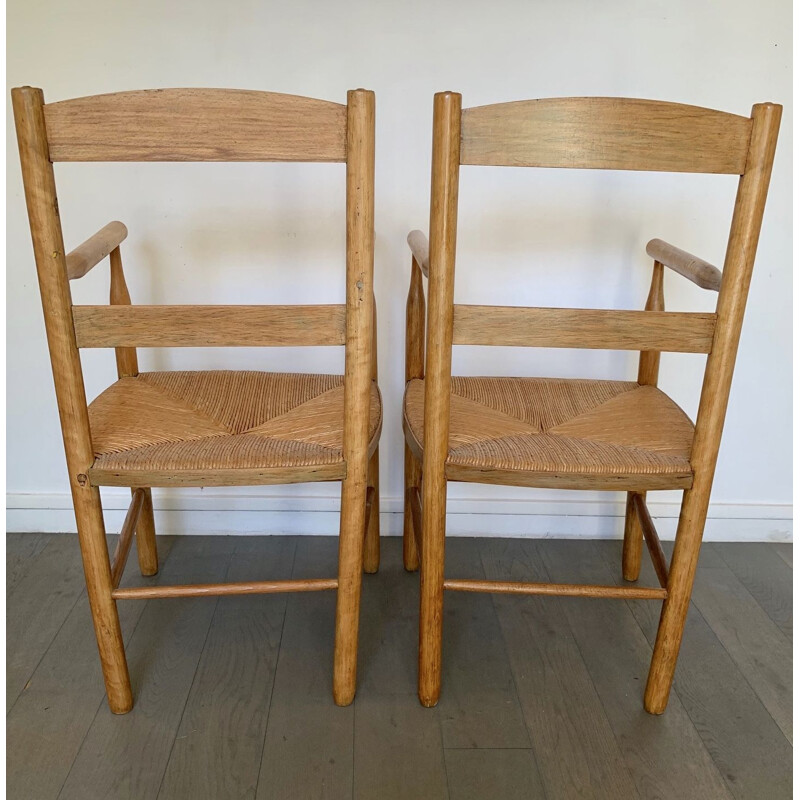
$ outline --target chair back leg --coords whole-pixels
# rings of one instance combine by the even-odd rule
[[[634,492],[628,492],[626,505],[624,535],[622,566],[624,580],[631,581],[638,580],[641,563],[643,532],[639,520],[638,514],[634,505]]]
[[[73,490],[73,499],[89,602],[100,656],[108,702],[111,711],[116,714],[123,714],[131,710],[133,703],[131,688],[116,602],[112,597],[112,580],[99,488],[89,486]]]
[[[373,489],[372,500],[369,511],[369,516],[366,522],[366,531],[363,558],[363,570],[368,573],[377,573],[380,563],[380,513],[379,490],[379,451],[377,447],[368,463],[367,486]]]
[[[710,488],[708,492],[696,487],[684,492],[674,551],[671,561],[667,586],[668,595],[664,602],[661,615],[645,693],[644,706],[649,713],[660,714],[664,712],[668,702],[691,596],[706,518]]]

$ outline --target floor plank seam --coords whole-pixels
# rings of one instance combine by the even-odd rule
[[[793,747],[792,741],[786,735],[772,714],[766,706],[760,694],[724,644],[700,608],[692,601],[698,613],[702,618],[730,660],[734,667],[747,685],[759,703],[763,708],[769,719],[778,730],[781,736]],[[734,579],[738,580],[734,574]],[[774,625],[771,620],[770,623]]]
[[[262,740],[258,771],[256,779],[254,797],[258,799],[259,793],[258,793],[263,767],[264,755],[269,727],[269,722],[272,709],[272,702],[280,657],[280,653],[282,644],[286,618],[289,604],[291,597],[287,597],[284,605],[281,626],[281,630],[276,650],[275,663],[275,668],[273,672],[268,707],[264,727],[264,735]],[[295,536],[293,540],[294,547],[293,548],[291,566],[289,572],[290,576],[294,578],[294,574],[297,552],[297,540]]]
[[[177,736],[181,726],[202,659],[207,647],[208,641],[219,606],[220,598],[216,597],[213,611],[209,620],[202,647],[199,653],[192,678],[188,688],[181,713],[178,717],[168,756],[164,762],[164,766],[157,793],[156,798],[160,797],[175,747]],[[228,561],[225,573],[225,579],[230,570],[233,554],[233,549],[228,555]]]

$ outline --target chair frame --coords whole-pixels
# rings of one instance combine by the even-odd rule
[[[414,230],[408,238],[412,259],[407,307],[406,381],[424,377],[424,452],[406,429],[405,465],[404,564],[409,571],[420,567],[419,699],[425,707],[437,704],[441,686],[443,590],[662,600],[663,606],[644,699],[645,710],[658,715],[666,709],[691,595],[723,427],[744,311],[770,178],[782,108],[773,103],[755,104],[750,118],[679,104],[611,98],[570,98],[507,103],[462,110],[460,94],[445,91],[434,97],[430,227],[430,247],[424,234]],[[653,239],[646,247],[655,264],[645,311],[508,308],[453,305],[459,170],[461,164],[646,170],[735,174],[740,176],[723,270],[662,241]],[[680,480],[649,476],[628,483],[538,472],[512,476],[508,471],[471,469],[447,464],[448,450],[451,358],[453,344],[512,345],[640,350],[638,384],[656,386],[661,351],[702,352],[708,354],[690,459],[692,475]],[[444,579],[447,480],[553,488],[627,490],[622,565],[625,580],[638,580],[644,537],[660,587],[601,586]],[[665,266],[718,294],[715,314],[664,312],[663,275]],[[647,490],[680,487],[684,492],[673,556],[668,564],[646,504]],[[429,279],[427,310],[423,290],[423,276]]]
[[[378,431],[369,442],[370,390],[377,376],[373,279],[374,229],[374,93],[360,88],[347,93],[347,105],[275,93],[228,90],[180,89],[129,92],[80,98],[46,105],[40,88],[22,87],[11,90],[25,193],[63,438],[88,593],[110,710],[123,714],[132,708],[133,698],[116,603],[118,599],[337,590],[333,690],[335,703],[347,706],[355,695],[361,571],[376,572],[379,564]],[[128,233],[123,223],[112,222],[69,254],[64,249],[53,166],[54,161],[329,161],[346,162],[346,304],[333,306],[133,306],[123,275],[120,245]],[[136,346],[273,346],[314,344],[345,346],[343,464],[333,467],[206,471],[170,478],[164,475],[135,481],[93,470],[94,457],[79,347],[115,347],[119,378],[138,375]],[[118,586],[135,533],[141,574],[155,575],[158,564],[151,486],[260,485],[337,479],[342,482],[338,578],[122,588]],[[132,499],[113,558],[109,558],[99,485],[123,485],[132,487]],[[108,255],[110,262],[110,306],[73,306],[69,280],[80,278]]]

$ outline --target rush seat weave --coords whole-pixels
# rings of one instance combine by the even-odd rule
[[[92,470],[93,477],[107,473],[132,475],[138,471],[176,473],[183,471],[343,466],[342,445],[344,410],[344,379],[342,375],[290,374],[249,371],[149,372],[118,380],[88,406],[95,461]],[[372,386],[369,440],[376,443],[381,420],[381,401],[376,385]]]
[[[451,377],[448,474],[455,479],[459,468],[517,471],[562,475],[606,477],[624,482],[642,475],[662,475],[676,486],[691,485],[692,471],[688,460],[695,426],[682,410],[659,389],[633,382],[594,380],[527,378]],[[404,404],[405,428],[412,445],[422,451],[423,432],[424,379],[409,381]]]

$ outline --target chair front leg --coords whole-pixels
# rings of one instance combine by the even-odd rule
[[[415,488],[419,489],[421,481],[421,469],[419,463],[406,442],[405,446],[404,467],[405,478],[403,530],[403,558],[404,568],[408,571],[415,571],[419,568],[420,562],[414,532],[414,523],[409,496],[409,489]]]
[[[622,566],[624,580],[631,581],[638,580],[641,564],[643,533],[634,503],[634,492],[628,492],[626,506]],[[644,492],[641,497],[645,497]]]
[[[667,597],[664,601],[647,683],[644,702],[645,709],[652,714],[662,714],[667,707],[691,596],[706,518],[709,492],[690,489],[684,492],[680,517],[667,585]]]
[[[435,481],[425,481],[423,488],[423,511],[420,562],[420,619],[419,642],[419,678],[418,691],[420,702],[427,707],[435,706],[439,699],[441,684],[445,540],[447,482],[442,468],[441,477]]]
[[[377,446],[368,464],[367,486],[374,490],[364,547],[363,560],[364,571],[368,573],[377,573],[380,563],[380,512],[379,489],[379,449]]]
[[[111,571],[99,490],[95,487],[73,487],[73,499],[88,595],[103,673],[109,708],[115,714],[127,713],[134,705],[116,602],[112,597]]]
[[[356,685],[359,615],[364,545],[364,518],[366,498],[366,470],[349,469],[347,476],[342,482],[341,515],[339,541],[339,564],[335,632],[333,691],[335,704],[346,707],[354,700]]]
[[[136,530],[136,540],[138,560],[141,574],[145,576],[154,576],[159,570],[153,505],[151,488],[144,489],[145,495]]]

